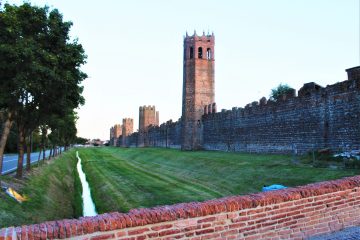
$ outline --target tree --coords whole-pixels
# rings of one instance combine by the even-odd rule
[[[66,116],[69,111],[84,103],[84,99],[81,94],[83,89],[79,84],[88,76],[80,70],[80,66],[85,63],[86,56],[82,47],[77,41],[70,41],[69,34],[72,23],[63,21],[62,16],[56,9],[51,11],[46,7],[33,7],[28,2],[18,7],[13,5],[5,4],[4,9],[0,16],[0,86],[2,90],[0,97],[0,107],[3,111],[7,122],[16,122],[18,133],[18,144],[19,154],[17,176],[21,178],[25,141],[29,150],[31,133],[40,126],[44,136],[48,127],[54,117],[61,118]],[[6,129],[11,127],[11,124],[6,125],[2,134],[2,139],[6,133]],[[1,147],[2,140],[0,145],[0,156],[2,156]]]
[[[52,146],[51,150],[54,154],[58,146],[65,146],[65,150],[70,144],[74,143],[76,139],[76,135],[77,131],[76,126],[77,117],[75,112],[71,109],[67,114],[67,115],[62,118],[53,118],[52,122],[50,124],[51,133],[49,135],[49,139]]]
[[[3,113],[4,117],[1,122],[2,122],[2,132],[0,142],[0,175],[2,172],[3,158],[3,154],[5,149],[7,140],[10,133],[11,128],[13,124],[12,115],[12,113],[10,113],[5,110],[3,110]]]
[[[18,133],[17,129],[16,124],[13,124],[11,128],[10,132],[8,136],[7,143],[4,152],[7,153],[16,153],[17,151],[17,138],[18,140],[17,131]]]
[[[285,84],[279,84],[278,87],[275,88],[271,90],[270,99],[274,101],[278,101],[281,97],[282,96],[290,93],[294,90],[289,85]]]
[[[89,143],[89,139],[88,139],[81,137],[77,137],[75,141],[76,144],[80,144],[85,145],[88,141]]]
[[[56,138],[55,133],[60,134],[58,129],[61,125],[62,119],[67,119],[69,115],[75,115],[72,110],[84,104],[84,99],[81,94],[83,89],[79,84],[88,76],[80,70],[80,66],[85,63],[86,56],[82,47],[76,40],[72,42],[68,43],[70,28],[72,24],[69,22],[63,22],[61,14],[56,9],[49,14],[49,24],[51,30],[47,36],[47,40],[49,51],[51,55],[50,59],[57,60],[52,64],[53,75],[56,76],[51,82],[46,82],[43,88],[48,88],[50,93],[46,95],[41,95],[41,105],[39,109],[43,112],[40,115],[40,124],[44,136],[42,146],[44,151],[46,135],[48,128],[53,132],[51,135],[53,145],[56,142],[64,144],[67,143]],[[65,120],[65,122],[70,125],[63,127],[61,135],[67,132],[74,132],[73,125],[75,128],[75,135],[76,133],[76,128],[72,121]],[[61,66],[57,66],[60,62]],[[74,117],[73,121],[76,121]]]
[[[0,82],[2,91],[0,98],[0,107],[6,114],[6,118],[5,123],[11,123],[4,125],[4,130],[2,135],[2,139],[6,139],[12,122],[16,120],[18,132],[19,164],[22,164],[23,151],[24,139],[24,132],[27,125],[31,112],[36,109],[36,104],[33,93],[36,91],[36,77],[39,67],[38,56],[41,52],[37,43],[39,41],[46,26],[42,24],[44,15],[46,10],[40,8],[32,7],[28,4],[25,4],[20,7],[12,6],[5,3],[5,9],[1,12],[0,19]],[[3,145],[0,153],[2,157],[4,145]],[[1,143],[5,145],[6,140]]]

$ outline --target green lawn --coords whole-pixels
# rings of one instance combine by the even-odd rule
[[[170,149],[146,148],[123,148],[106,147],[96,148],[79,149],[79,154],[83,161],[83,167],[92,190],[92,194],[99,213],[114,211],[125,212],[132,208],[145,207],[183,202],[200,201],[227,196],[259,192],[264,184],[282,184],[288,186],[294,186],[359,174],[359,170],[335,170],[320,168],[314,168],[309,165],[296,165],[291,163],[291,156],[277,155],[267,155],[232,153],[204,151],[192,152],[186,152]]]
[[[50,220],[79,217],[82,213],[81,185],[76,169],[76,165],[77,161],[74,150],[64,153],[59,157],[35,168],[21,180],[17,179],[12,176],[0,176],[0,180],[4,184],[9,185],[16,189],[20,194],[24,194],[29,197],[29,201],[20,204],[8,196],[4,191],[0,191],[0,227],[15,226],[26,224],[38,223]]]

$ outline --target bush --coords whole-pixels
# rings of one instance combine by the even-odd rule
[[[360,169],[360,161],[352,158],[348,159],[345,159],[344,162],[344,167],[350,169]]]
[[[270,99],[271,100],[276,101],[280,99],[281,97],[282,96],[290,93],[294,90],[289,85],[285,84],[279,84],[278,87],[275,88],[271,90]]]

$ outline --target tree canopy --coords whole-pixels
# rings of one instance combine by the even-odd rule
[[[63,20],[62,14],[56,9],[51,10],[47,7],[32,6],[29,2],[19,6],[7,4],[0,11],[0,90],[0,110],[5,113],[3,118],[10,122],[15,122],[18,130],[18,142],[19,151],[18,170],[21,171],[22,165],[23,146],[28,136],[37,128],[44,128],[53,131],[53,139],[56,131],[59,138],[52,141],[56,144],[68,144],[70,139],[76,139],[76,114],[74,110],[84,103],[84,99],[82,95],[83,88],[80,83],[88,76],[80,69],[87,59],[82,45],[76,40],[70,40],[69,34],[72,23]],[[1,161],[3,153],[1,141],[0,146],[0,161]],[[23,174],[19,171],[18,177]],[[10,126],[4,125],[3,129]],[[7,133],[3,130],[2,135]]]
[[[270,99],[274,101],[280,100],[281,96],[291,93],[293,90],[289,85],[285,84],[279,84],[277,87],[271,90]]]

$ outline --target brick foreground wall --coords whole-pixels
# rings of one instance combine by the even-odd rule
[[[18,227],[11,227],[0,230],[0,239],[51,239],[56,238],[99,239],[145,239],[149,238],[168,239],[177,239],[182,238],[197,239],[303,239],[311,236],[339,230],[346,227],[360,225],[360,175],[339,180],[317,183],[299,187],[270,192],[228,197],[203,202],[187,203],[144,209],[135,209],[127,213],[112,213],[102,214],[95,217],[85,217],[78,220],[64,220],[47,222],[40,224]]]

